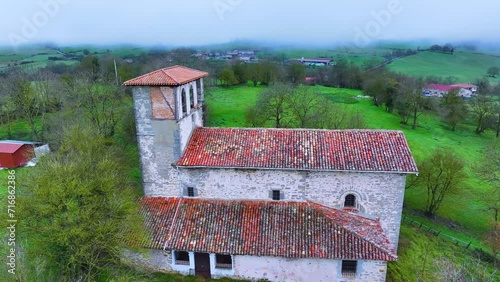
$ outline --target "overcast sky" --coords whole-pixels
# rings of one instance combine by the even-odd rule
[[[500,1],[492,0],[463,1],[459,0],[353,0],[349,1],[329,0],[139,0],[2,0],[2,14],[0,18],[0,45],[16,45],[21,43],[50,42],[61,44],[96,44],[125,43],[155,45],[196,45],[245,39],[294,43],[319,43],[323,44],[342,43],[362,45],[381,39],[407,40],[412,39],[430,39],[442,42],[464,40],[497,41],[500,37]]]

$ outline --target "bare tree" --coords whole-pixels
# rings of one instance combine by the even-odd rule
[[[452,151],[448,149],[437,149],[431,156],[423,161],[419,166],[420,170],[420,174],[417,179],[417,182],[425,187],[427,191],[427,197],[425,214],[430,217],[434,216],[436,212],[442,204],[445,197],[452,192],[463,187],[466,176],[464,169],[464,162]]]
[[[291,96],[293,91],[292,85],[284,84],[275,84],[261,93],[258,98],[255,106],[259,115],[261,115],[264,119],[272,121],[272,126],[278,128],[286,127],[287,123],[286,119],[289,106],[288,102],[290,94]]]
[[[118,106],[120,95],[120,88],[112,84],[110,85],[104,85],[96,83],[93,78],[85,75],[76,80],[76,91],[73,95],[77,106],[80,108],[91,123],[100,133],[107,137],[113,136],[115,132],[115,128],[118,121]]]
[[[5,129],[6,129],[8,138],[10,139],[14,139],[13,135],[12,126],[13,121],[16,119],[15,110],[15,106],[10,97],[5,97],[4,99],[0,100],[0,124],[3,124]]]
[[[401,123],[406,124],[412,119],[412,129],[416,129],[417,119],[424,113],[425,109],[429,102],[427,98],[422,93],[423,85],[421,80],[417,80],[410,78],[406,78],[400,82],[397,92],[395,103],[395,107],[397,111],[401,118]]]
[[[452,90],[445,95],[442,99],[440,105],[442,118],[444,122],[450,126],[452,131],[455,131],[458,124],[464,121],[467,115],[467,107],[463,98],[458,95],[458,90]]]
[[[15,71],[9,75],[5,81],[4,89],[8,92],[8,94],[16,109],[17,118],[25,118],[31,130],[33,140],[34,139],[39,139],[39,130],[36,119],[42,112],[43,107],[41,98],[40,97],[33,88],[31,83],[26,74],[19,71]]]
[[[310,88],[304,86],[300,86],[295,88],[289,96],[288,101],[293,116],[296,123],[297,127],[302,128],[308,128],[314,127],[317,122],[318,118],[318,114],[322,114],[320,110],[322,105],[319,93],[312,92]]]
[[[500,203],[500,141],[497,139],[495,139],[485,147],[482,151],[483,159],[482,157],[480,164],[476,165],[476,170],[480,179],[484,182],[487,187],[488,187],[484,198],[486,205],[486,211],[490,211],[493,212],[494,219],[495,223],[499,223]]]
[[[484,94],[480,94],[471,100],[470,105],[470,112],[472,115],[476,122],[476,126],[475,133],[480,134],[484,132],[488,127],[488,121],[489,117],[493,114],[493,104],[490,98]]]
[[[492,282],[497,281],[497,271],[495,270],[491,271],[482,263],[480,259],[475,259],[467,260],[463,262],[459,262],[450,258],[442,257],[435,265],[437,276],[433,278],[433,281],[446,282],[452,281],[455,282]]]

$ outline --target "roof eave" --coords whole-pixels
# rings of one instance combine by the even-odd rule
[[[273,170],[296,171],[306,171],[329,172],[350,172],[373,173],[380,173],[401,174],[413,174],[418,175],[418,171],[384,171],[362,170],[358,170],[354,169],[352,170],[330,169],[325,169],[303,168],[279,168],[259,167],[255,167],[247,166],[249,167],[227,166],[189,166],[177,164],[176,167],[180,168],[193,169],[198,169],[202,168],[207,169],[207,168],[220,169],[244,169],[267,170]]]

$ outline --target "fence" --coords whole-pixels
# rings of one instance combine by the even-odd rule
[[[465,241],[449,235],[445,233],[444,234],[441,230],[437,230],[403,214],[402,221],[409,224],[411,226],[416,227],[420,230],[426,231],[428,233],[432,234],[437,237],[440,237],[443,241],[452,243],[457,246],[463,247],[466,249],[471,249],[479,252],[482,257],[485,256],[487,261],[487,257],[494,258],[489,252],[484,250],[480,247],[474,244],[472,240]],[[497,254],[497,259],[500,259],[500,254]]]

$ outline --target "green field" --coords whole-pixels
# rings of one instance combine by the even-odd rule
[[[5,196],[6,195],[8,191],[7,188],[7,184],[8,170],[3,169],[5,170],[0,170],[0,200],[3,201]],[[0,205],[0,206],[4,206],[2,205],[4,204]]]
[[[457,50],[453,55],[431,52],[419,52],[418,54],[399,59],[388,65],[389,70],[413,76],[419,76],[424,77],[432,75],[443,78],[454,77],[457,83],[473,83],[478,79],[485,78],[494,84],[500,83],[500,77],[494,78],[488,77],[486,73],[488,68],[494,66],[500,67],[500,56],[481,54],[476,54],[462,50]]]

